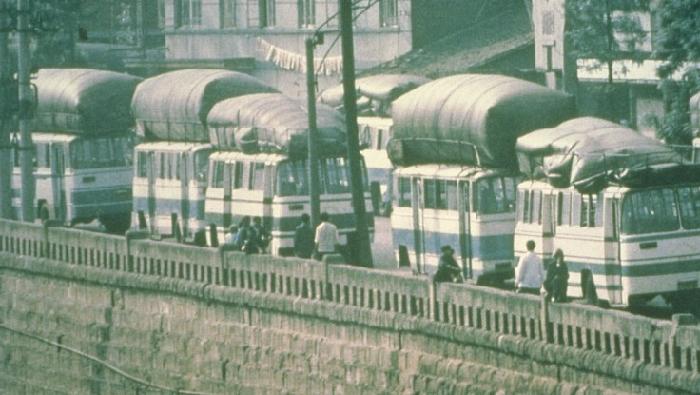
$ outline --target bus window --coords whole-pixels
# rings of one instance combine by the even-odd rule
[[[243,187],[243,165],[242,163],[238,161],[234,163],[234,172],[233,185],[233,189],[239,189]]]
[[[449,210],[458,210],[458,198],[457,181],[445,181],[446,199],[446,208]]]
[[[397,199],[398,199],[397,203],[398,207],[411,207],[411,186],[410,179],[405,177],[398,177],[398,190]]]
[[[174,159],[174,176],[176,180],[180,180],[181,178],[180,174],[182,158],[180,154],[175,154]]]
[[[212,170],[211,168],[212,173],[210,176],[210,186],[213,188],[223,188],[224,180],[224,163],[221,161],[217,161],[212,163]]]
[[[159,170],[159,178],[164,180],[165,176],[165,159],[166,161],[165,153],[160,153],[159,158],[158,168]]]
[[[35,148],[36,152],[35,162],[36,166],[34,167],[45,168],[50,168],[50,157],[49,148],[50,148],[49,144],[36,144]]]
[[[327,158],[322,163],[321,172],[323,173],[321,178],[325,180],[325,193],[345,193],[350,191],[349,178],[349,165],[347,160],[343,158]]]
[[[141,151],[137,153],[137,164],[136,169],[137,173],[137,177],[144,178],[148,177],[147,176],[148,154],[147,152],[141,152]]]
[[[210,153],[210,150],[201,150],[195,152],[194,159],[194,176],[198,182],[207,182],[208,161],[208,157]]]
[[[593,195],[589,194],[581,194],[580,215],[580,227],[596,227],[596,205],[597,207],[596,200]]]
[[[255,162],[250,164],[249,172],[248,189],[251,190],[262,190],[264,183],[264,164],[259,162]]]
[[[683,227],[687,229],[695,229],[700,228],[700,186],[694,186],[692,187],[684,187],[678,188],[678,192],[679,198],[682,223]]]
[[[128,152],[131,148],[126,137],[114,138],[100,138],[78,139],[72,141],[69,148],[71,167],[77,169],[98,168],[121,167],[127,166],[131,164],[131,160]]]
[[[513,212],[515,205],[514,203],[515,195],[513,180],[509,178],[493,177],[485,177],[480,179],[476,182],[477,194],[477,199],[476,203],[477,209],[480,214],[492,214],[508,212]],[[507,185],[509,181],[511,184]]]
[[[285,196],[304,195],[308,194],[307,181],[307,175],[306,162],[302,160],[298,160],[296,161],[291,161],[281,162],[277,168],[277,194],[281,196]],[[239,169],[242,177],[242,166],[237,161],[235,170],[237,179],[238,175]]]
[[[430,179],[424,179],[424,208],[437,208],[436,196],[437,192],[437,181]]]
[[[464,196],[463,196],[465,208],[464,209],[465,212],[469,212],[471,207],[470,200],[469,192],[470,186],[469,188],[469,183],[463,183],[463,192]]]
[[[671,231],[679,229],[678,212],[672,189],[665,188],[652,190],[630,192],[624,197],[622,209],[622,233],[627,234],[639,234]]]

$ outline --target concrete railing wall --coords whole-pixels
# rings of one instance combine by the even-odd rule
[[[696,373],[700,372],[700,325],[686,325],[679,316],[670,321],[662,321],[622,312],[575,304],[549,304],[540,298],[491,288],[452,284],[433,285],[427,278],[375,270],[328,264],[308,260],[275,258],[268,256],[245,255],[239,252],[187,246],[139,239],[137,234],[125,238],[78,230],[19,223],[11,221],[0,221],[0,252],[52,260],[66,264],[182,280],[205,285],[211,284],[287,297],[316,300],[377,311],[385,311],[455,326],[469,327],[486,333],[512,335],[559,346],[622,358],[650,366],[661,366]]]

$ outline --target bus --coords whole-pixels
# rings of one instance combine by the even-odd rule
[[[55,220],[68,226],[72,226],[79,223],[89,223],[96,219],[110,232],[122,233],[129,227],[132,193],[131,178],[134,137],[126,134],[108,135],[85,135],[58,133],[33,132],[32,137],[35,148],[34,174],[36,189],[35,202],[36,216],[42,220]],[[13,196],[12,203],[18,219],[21,208],[20,190],[21,186],[21,176],[18,151],[14,150],[14,165],[12,182]]]
[[[393,184],[392,179],[393,167],[386,150],[386,145],[392,134],[392,128],[393,122],[391,118],[381,117],[360,116],[357,121],[358,125],[361,147],[362,145],[361,154],[365,162],[367,169],[369,186],[375,215],[382,215],[387,216],[391,213],[392,192]]]
[[[480,284],[498,281],[513,276],[513,231],[515,224],[515,189],[519,178],[513,171],[470,166],[428,164],[397,168],[394,172],[394,206],[391,216],[394,245],[399,261],[408,259],[418,272],[434,274],[439,260],[441,245],[451,245],[455,250],[455,257],[463,269],[465,278],[470,278]]]
[[[518,220],[515,233],[515,256],[524,255],[526,240],[536,240],[538,254],[548,259],[555,248],[562,248],[569,270],[569,296],[584,297],[582,282],[592,280],[598,298],[613,305],[628,306],[641,305],[659,294],[672,303],[678,303],[689,294],[700,295],[700,245],[696,242],[700,229],[700,181],[678,181],[640,187],[610,186],[595,193],[582,193],[573,188],[555,188],[543,181],[525,181],[519,185],[517,194]]]
[[[148,142],[137,145],[134,150],[135,160],[133,172],[133,209],[132,224],[134,228],[145,229],[155,237],[173,237],[178,240],[203,245],[205,236],[204,201],[208,177],[208,158],[212,151],[212,145],[204,143],[161,141],[159,142]]]
[[[271,237],[269,252],[274,255],[292,256],[295,228],[299,225],[301,213],[310,213],[307,161],[303,159],[292,159],[280,153],[245,153],[238,151],[224,150],[212,153],[209,158],[209,177],[204,209],[205,221],[210,227],[207,236],[209,245],[215,246],[222,242],[231,225],[238,224],[243,216],[260,216]],[[321,211],[329,212],[332,221],[338,228],[342,244],[348,244],[348,235],[355,230],[355,216],[352,206],[348,160],[342,156],[320,158],[319,162]],[[373,232],[373,216],[368,214],[369,232]],[[365,205],[370,204],[365,175]]]

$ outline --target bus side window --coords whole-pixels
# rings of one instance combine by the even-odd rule
[[[531,222],[535,222],[538,224],[542,224],[542,212],[543,208],[542,201],[542,191],[533,191],[532,207],[531,213],[533,217]]]
[[[256,190],[262,190],[264,185],[264,163],[255,162],[250,164],[249,175],[248,189],[251,190],[255,189]]]
[[[233,189],[239,189],[243,187],[243,163],[236,161],[233,166],[234,166],[233,181]]]
[[[411,183],[409,178],[405,177],[399,177],[397,182],[399,183],[397,187],[398,191],[397,196],[398,201],[397,202],[398,207],[411,207]]]
[[[136,164],[136,176],[140,178],[146,178],[147,176],[147,152],[140,151],[137,153]]]
[[[174,175],[176,180],[180,180],[181,178],[181,174],[182,158],[181,156],[178,152],[174,157],[175,161],[174,168]]]
[[[463,192],[464,207],[465,205],[464,210],[466,213],[470,212],[471,207],[470,200],[470,185],[468,182],[464,182],[463,185]]]
[[[458,196],[457,181],[445,181],[446,191],[446,199],[447,197],[446,208],[449,210],[458,210]]]
[[[50,168],[50,159],[49,150],[50,144],[36,144],[35,150],[36,154],[34,162],[35,167],[42,168]]]
[[[562,191],[557,193],[556,202],[556,222],[557,226],[559,226],[563,225],[563,216],[564,200]]]
[[[165,178],[165,165],[166,157],[165,153],[160,153],[158,162],[159,176],[160,180]]]
[[[424,208],[437,208],[437,180],[431,179],[424,179]]]

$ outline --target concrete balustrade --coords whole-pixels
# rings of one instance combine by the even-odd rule
[[[676,316],[673,321],[660,321],[623,312],[572,303],[548,304],[540,297],[463,284],[434,284],[426,277],[332,264],[293,258],[284,259],[267,255],[249,255],[220,248],[202,248],[148,240],[137,234],[127,238],[78,230],[0,220],[0,252],[14,255],[48,259],[69,265],[84,266],[157,278],[185,281],[193,286],[217,286],[274,295],[283,298],[299,298],[364,309],[370,312],[386,312],[486,333],[490,336],[510,335],[556,346],[590,352],[596,355],[620,358],[643,365],[667,367],[696,373],[700,372],[700,326],[690,317]]]

